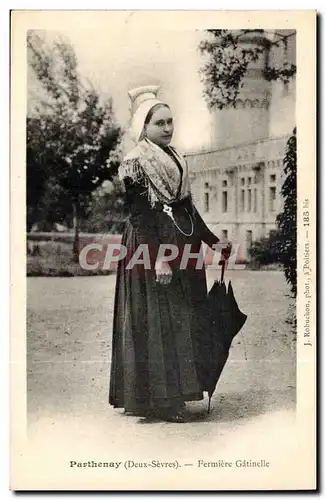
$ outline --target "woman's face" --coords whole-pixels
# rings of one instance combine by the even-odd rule
[[[170,142],[172,138],[174,128],[172,115],[171,111],[168,107],[164,106],[159,108],[155,110],[151,118],[149,123],[145,125],[145,132],[148,139],[160,146],[167,146]]]

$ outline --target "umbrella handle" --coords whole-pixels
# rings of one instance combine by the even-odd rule
[[[222,265],[221,272],[221,282],[225,281],[224,280],[224,277],[226,264],[226,260],[224,258],[222,261],[221,267]]]
[[[208,407],[207,411],[208,415],[210,413],[211,405],[211,397],[213,396],[209,395]]]

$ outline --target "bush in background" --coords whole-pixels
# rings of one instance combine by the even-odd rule
[[[53,277],[86,276],[108,275],[115,271],[115,267],[113,264],[111,269],[104,270],[102,267],[103,262],[100,259],[98,269],[92,270],[87,270],[81,267],[79,263],[74,260],[71,251],[71,241],[75,235],[52,234],[52,239],[50,239],[51,234],[43,235],[43,240],[36,232],[35,239],[28,239],[27,246],[27,251],[26,274],[30,277],[34,276]],[[89,235],[83,237],[81,241],[81,248],[89,243],[97,241],[102,241],[102,236],[96,237],[96,235]],[[103,257],[101,254],[99,257]]]
[[[283,162],[284,166],[285,180],[282,187],[281,193],[284,200],[284,208],[282,213],[277,216],[277,224],[279,231],[279,250],[280,260],[284,267],[285,276],[287,281],[291,287],[291,291],[296,297],[297,289],[297,259],[296,255],[297,249],[297,150],[296,129],[294,129],[293,134],[289,139],[287,143],[285,157]]]
[[[279,234],[277,231],[273,231],[268,238],[262,238],[253,242],[251,248],[249,249],[249,253],[251,260],[248,267],[254,268],[258,268],[262,266],[267,266],[273,264],[281,264],[280,254],[279,249]]]

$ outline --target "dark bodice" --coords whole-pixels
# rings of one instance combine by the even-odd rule
[[[140,239],[142,243],[151,243],[157,245],[160,243],[176,243],[187,242],[195,244],[199,246],[202,241],[211,247],[220,240],[211,232],[202,219],[190,197],[185,198],[177,202],[170,204],[175,219],[182,232],[176,226],[171,219],[163,210],[163,204],[158,201],[153,208],[149,201],[145,178],[140,177],[136,180],[126,177],[124,181],[126,194],[125,199],[130,214],[129,219],[131,223],[137,231]],[[191,233],[192,225],[194,229],[192,236],[185,236]]]

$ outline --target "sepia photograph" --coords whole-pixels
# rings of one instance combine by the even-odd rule
[[[12,11],[11,191],[12,234],[12,266],[11,489],[16,490],[189,491],[314,490],[316,486],[315,399],[315,221],[315,11],[200,12],[138,11]]]

